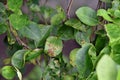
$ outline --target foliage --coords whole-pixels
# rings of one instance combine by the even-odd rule
[[[54,9],[49,6],[43,5],[39,6],[39,0],[30,0],[26,2],[27,5],[31,13],[28,15],[23,12],[21,8],[24,0],[7,0],[7,7],[3,3],[5,2],[0,2],[0,34],[6,33],[5,43],[7,47],[7,52],[9,59],[8,58],[4,60],[5,65],[1,67],[0,70],[1,75],[6,79],[12,80],[17,78],[20,80],[120,80],[120,38],[120,0],[99,0],[100,3],[104,3],[106,5],[102,6],[99,4],[97,10],[92,9],[92,8],[83,6],[76,10],[75,14],[78,18],[72,18],[69,16],[69,12],[71,5],[70,3],[66,12],[62,7],[59,6]],[[74,39],[81,47],[73,49],[67,58],[63,53],[63,48],[64,46],[63,41],[67,40],[71,40]],[[35,66],[27,76],[23,77],[23,70],[25,70],[27,64],[33,64]]]

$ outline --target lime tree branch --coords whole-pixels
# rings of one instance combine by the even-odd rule
[[[68,4],[67,10],[66,14],[67,12],[67,17],[69,20],[70,16],[70,12],[73,2],[73,0],[70,0]]]
[[[27,49],[31,49],[30,48],[27,44],[22,41],[18,35],[17,31],[14,29],[13,28],[11,24],[9,22],[9,27],[12,34],[15,38],[18,43],[19,44],[23,46]]]

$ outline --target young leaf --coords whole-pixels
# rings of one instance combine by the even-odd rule
[[[85,78],[91,73],[93,65],[92,62],[92,60],[91,60],[89,55],[88,52],[91,46],[91,44],[84,44],[81,49],[78,50],[76,56],[76,66],[79,72],[79,77],[81,78]]]
[[[96,26],[98,23],[97,13],[95,12],[96,11],[88,7],[82,7],[80,8],[76,11],[76,13],[77,17],[85,24],[89,26]]]
[[[21,7],[23,3],[23,0],[7,0],[7,5],[10,10],[14,11],[18,11]],[[17,19],[18,19],[18,18],[17,17]]]
[[[29,24],[29,21],[27,17],[23,15],[13,14],[11,14],[9,18],[11,25],[17,30],[21,29],[25,27],[27,27],[25,26]]]
[[[54,57],[58,55],[62,52],[63,44],[62,45],[62,40],[61,40],[57,37],[51,36],[49,37],[48,37],[46,42],[45,45],[45,50],[44,48],[45,53],[49,55],[50,57]]]
[[[1,70],[1,72],[2,76],[6,79],[12,80],[16,75],[15,69],[11,66],[4,66]]]
[[[118,34],[120,31],[120,26],[116,25],[111,23],[112,24],[106,24],[105,27],[107,34],[108,38],[109,36],[110,42],[111,43],[120,39],[120,34]]]
[[[107,55],[104,55],[100,60],[97,65],[96,69],[98,78],[98,80],[116,80],[117,76],[117,68],[116,64],[112,59],[112,58]]]
[[[11,62],[13,66],[19,69],[23,68],[25,64],[25,60],[26,56],[30,51],[26,50],[18,50],[17,53],[16,51],[12,57]]]
[[[97,16],[102,16],[105,20],[113,22],[111,21],[113,21],[111,17],[110,17],[105,9],[99,9],[97,12]]]

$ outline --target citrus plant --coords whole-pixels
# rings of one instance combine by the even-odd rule
[[[6,33],[5,43],[7,46],[7,52],[5,52],[10,56],[4,60],[5,65],[0,68],[0,73],[5,79],[12,80],[16,78],[20,80],[120,80],[120,38],[120,0],[99,0],[96,10],[93,9],[87,6],[80,7],[75,11],[76,18],[70,17],[70,9],[72,5],[73,0],[71,0],[66,11],[62,7],[58,6],[55,8],[53,8],[44,4],[39,6],[39,0],[2,0],[0,3],[0,34]],[[64,56],[63,52],[63,45],[64,47],[63,41],[69,40],[74,39],[80,46],[79,48],[75,48],[70,52],[68,57]],[[25,77],[23,77],[23,69],[24,71],[27,64],[34,64],[34,67],[29,74]],[[29,16],[23,12],[21,8],[25,1],[29,9],[30,13]]]

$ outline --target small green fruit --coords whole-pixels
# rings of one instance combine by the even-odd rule
[[[10,79],[10,80],[14,78],[16,74],[15,69],[11,66],[4,66],[1,70],[2,76],[6,79]]]

